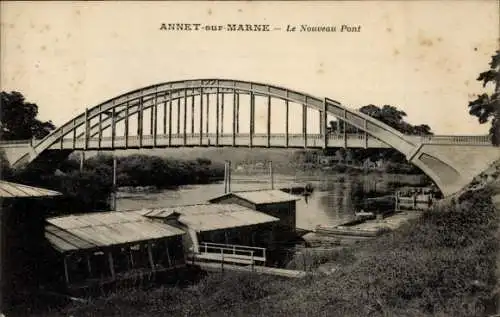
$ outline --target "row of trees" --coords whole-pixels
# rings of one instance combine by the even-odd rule
[[[379,107],[371,104],[359,108],[359,111],[384,123],[405,134],[412,135],[432,135],[433,133],[428,125],[424,124],[417,125],[413,125],[405,121],[406,113],[394,106],[386,105]],[[338,121],[330,121],[328,129],[330,133],[344,133],[344,129],[346,133],[355,133],[359,131],[355,126],[339,124]]]

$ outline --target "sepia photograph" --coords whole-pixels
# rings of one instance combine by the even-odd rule
[[[391,1],[0,1],[0,316],[71,317],[97,316],[360,317],[368,316],[437,317],[500,317],[500,0]]]

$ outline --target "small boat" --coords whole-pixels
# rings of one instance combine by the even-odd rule
[[[330,226],[318,225],[316,228],[315,233],[324,235],[341,236],[346,236],[369,237],[376,237],[382,234],[384,231],[378,228],[370,230],[364,229],[354,228],[347,226]]]
[[[280,189],[281,191],[295,195],[307,196],[311,195],[314,190],[314,188],[312,184],[308,183],[304,185],[302,184],[298,184],[292,185],[289,187]]]
[[[355,215],[356,219],[361,219],[366,220],[375,219],[376,217],[376,215],[372,212],[364,212],[363,210],[359,212],[355,212]]]

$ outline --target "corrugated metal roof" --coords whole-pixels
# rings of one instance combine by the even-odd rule
[[[58,196],[62,194],[58,192],[46,189],[29,186],[5,181],[0,181],[0,198],[12,198],[33,197],[37,197]]]
[[[280,190],[258,190],[256,191],[252,191],[232,192],[212,199],[209,201],[217,201],[225,197],[235,196],[248,201],[254,204],[265,204],[285,202],[300,200],[298,197],[284,192]]]
[[[179,221],[192,229],[199,231],[206,231],[246,226],[279,221],[279,219],[257,211],[235,204],[199,204],[201,205],[178,206],[163,208],[155,208],[146,213],[142,211],[147,217],[164,218],[175,212],[180,213]]]
[[[45,236],[56,249],[62,252],[74,250],[94,248],[156,239],[185,234],[182,230],[173,227],[163,223],[155,222],[134,212],[129,211],[127,212],[105,212],[49,218],[45,232]]]

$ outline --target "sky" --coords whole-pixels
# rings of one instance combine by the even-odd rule
[[[1,2],[1,77],[0,86],[3,91],[20,91],[30,101],[38,104],[40,119],[52,121],[58,126],[100,102],[141,87],[168,81],[213,77],[270,83],[318,96],[332,98],[351,108],[357,108],[369,104],[381,105],[389,104],[404,110],[412,124],[428,123],[436,134],[485,134],[489,128],[468,114],[467,103],[486,90],[475,80],[480,72],[488,68],[491,57],[499,45],[498,1],[440,1],[254,2],[28,2]],[[198,23],[205,25],[236,23],[269,24],[282,30],[269,32],[176,32],[159,30],[162,23]],[[287,25],[300,24],[360,27],[360,32],[332,32],[328,33],[286,32]],[[291,124],[297,127],[302,122],[298,119]]]

